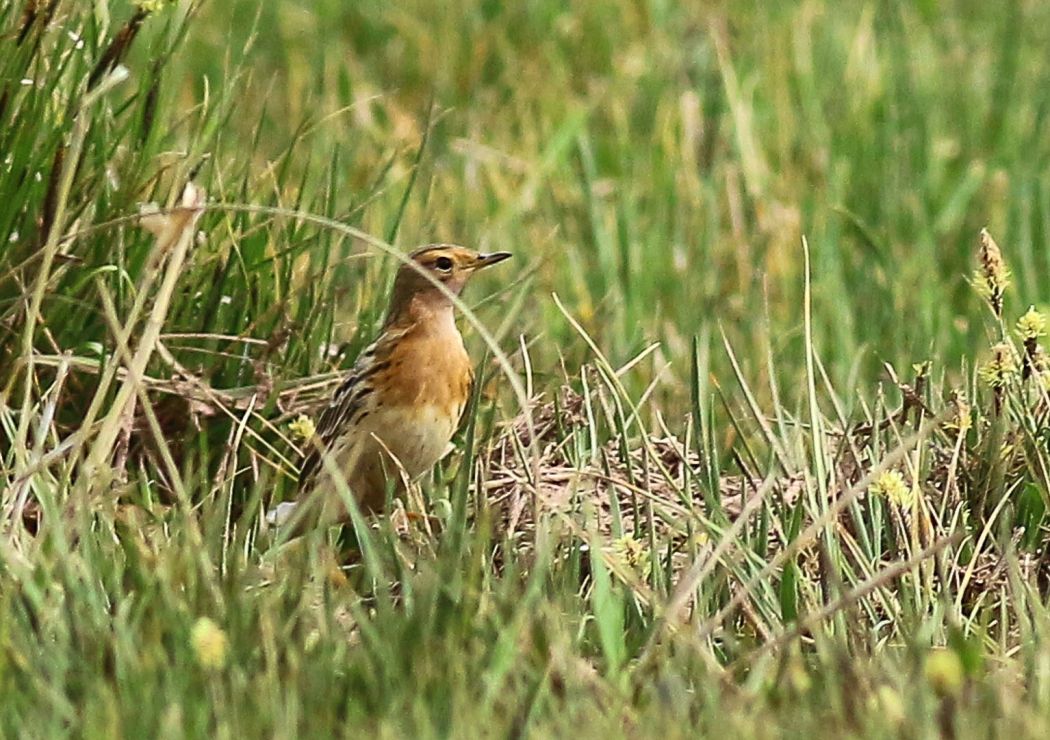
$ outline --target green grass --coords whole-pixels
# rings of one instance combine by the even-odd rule
[[[1045,736],[1050,709],[1048,585],[1050,418],[1042,355],[1014,327],[1028,306],[1050,303],[1050,67],[1045,54],[1050,7],[1041,2],[795,3],[539,2],[144,3],[0,0],[0,734],[25,736],[666,735]],[[515,252],[516,258],[470,286],[463,326],[482,381],[453,453],[405,506],[439,518],[440,534],[408,526],[401,515],[354,523],[359,555],[347,553],[348,533],[316,532],[289,549],[276,547],[261,511],[294,491],[298,453],[290,422],[314,411],[380,324],[396,254],[438,240]],[[190,179],[208,195],[198,224],[161,240],[137,223],[141,204],[175,207]],[[1002,311],[972,286],[982,226],[997,239],[1011,273]]]

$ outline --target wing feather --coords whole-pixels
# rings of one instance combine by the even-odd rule
[[[300,492],[305,492],[311,485],[321,466],[322,455],[361,418],[375,389],[373,382],[375,375],[390,366],[389,356],[394,344],[408,332],[388,329],[374,342],[362,351],[318,419],[314,438],[309,442],[309,449],[300,468],[299,483]]]

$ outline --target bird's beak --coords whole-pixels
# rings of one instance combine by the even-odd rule
[[[484,254],[478,254],[473,268],[478,269],[493,265],[503,261],[511,257],[513,255],[508,252],[494,252],[496,253]]]

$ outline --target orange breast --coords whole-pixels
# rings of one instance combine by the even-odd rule
[[[444,411],[458,420],[469,396],[473,378],[472,367],[458,332],[452,333],[413,332],[403,338],[390,353],[388,367],[375,383],[381,394],[377,401],[384,406],[401,407],[430,406]]]

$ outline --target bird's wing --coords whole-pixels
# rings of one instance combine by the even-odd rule
[[[463,427],[467,410],[470,405],[470,401],[474,390],[474,385],[476,381],[476,377],[474,369],[472,365],[468,365],[468,370],[467,381],[465,387],[465,392],[463,397],[462,406],[459,411],[457,423],[457,428]]]
[[[308,442],[309,448],[300,469],[299,482],[300,492],[306,492],[320,468],[324,452],[330,450],[334,442],[360,420],[367,407],[367,403],[374,389],[373,380],[375,375],[390,366],[389,356],[392,348],[407,331],[393,330],[388,329],[361,353],[317,421],[314,438]]]

